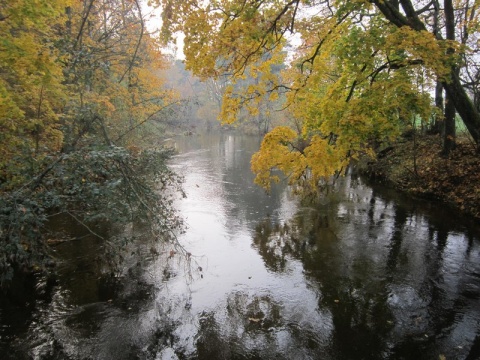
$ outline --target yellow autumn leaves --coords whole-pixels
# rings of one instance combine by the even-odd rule
[[[121,139],[120,145],[138,144],[138,139],[151,133],[139,131],[142,125],[155,118],[164,109],[177,100],[173,91],[165,89],[159,72],[166,63],[159,50],[160,42],[146,29],[146,18],[138,1],[107,0],[84,1],[58,0],[19,0],[3,2],[0,7],[0,126],[0,185],[6,188],[13,187],[42,170],[44,160],[76,147],[107,144]]]
[[[318,135],[313,136],[308,142],[300,136],[292,129],[288,127],[279,126],[275,128],[267,134],[262,142],[259,152],[253,155],[251,162],[252,166],[252,170],[256,173],[255,183],[269,190],[271,185],[271,181],[279,181],[280,177],[275,170],[279,170],[287,177],[290,184],[295,184],[309,187],[311,189],[316,190],[316,185],[321,178],[328,177],[344,167],[348,164],[346,154],[338,151],[330,144],[331,138],[323,138]]]
[[[279,180],[279,171],[289,178],[290,183],[304,183],[314,190],[321,177],[328,177],[341,171],[350,160],[364,154],[372,156],[379,147],[393,140],[404,130],[419,123],[430,121],[435,109],[430,93],[437,80],[448,80],[452,65],[459,60],[446,49],[460,49],[457,43],[437,39],[432,33],[412,29],[408,26],[398,27],[387,21],[372,1],[335,1],[330,3],[302,1],[296,2],[219,0],[206,2],[188,1],[179,5],[173,0],[162,0],[165,7],[181,9],[182,13],[169,19],[175,31],[184,31],[187,67],[200,76],[228,76],[229,83],[224,94],[220,120],[231,125],[242,116],[258,116],[264,101],[273,101],[288,114],[289,123],[273,129],[264,139],[259,152],[252,157],[252,169],[257,175],[256,182],[268,190],[271,181]],[[288,43],[294,32],[297,37],[295,47]],[[274,73],[272,69],[281,65],[284,71]]]
[[[54,48],[55,38],[54,26],[61,24],[62,14],[69,2],[65,1],[50,2],[46,1],[33,2],[26,0],[5,2],[0,7],[1,20],[0,26],[0,180],[14,182],[18,181],[18,176],[13,175],[14,169],[23,166],[19,154],[26,151],[34,158],[46,151],[58,151],[62,143],[62,134],[58,126],[59,112],[65,99],[62,68],[56,63],[60,53]],[[13,174],[9,178],[8,173]]]

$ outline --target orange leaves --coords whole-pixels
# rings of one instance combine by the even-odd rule
[[[18,0],[1,6],[0,37],[0,127],[2,134],[2,146],[0,150],[0,176],[9,179],[17,176],[12,174],[35,170],[25,164],[40,164],[43,157],[53,154],[63,148],[63,141],[73,141],[80,147],[79,138],[98,130],[98,123],[92,126],[93,119],[102,118],[103,134],[100,138],[109,137],[113,139],[153,117],[174,100],[172,93],[162,88],[163,83],[157,71],[165,65],[157,40],[147,32],[141,10],[137,8],[138,2],[114,0],[83,2],[67,0],[50,1]]]
[[[75,90],[70,99],[74,112],[88,112],[102,117],[104,123],[103,130],[111,141],[121,140],[127,144],[139,139],[142,125],[153,119],[175,99],[173,92],[164,88],[164,82],[160,76],[160,70],[166,66],[166,60],[160,51],[158,39],[146,29],[146,21],[136,1],[107,0],[100,2],[75,3],[70,12],[70,31],[79,41],[67,46],[70,81]],[[83,18],[88,12],[88,30],[83,25]]]
[[[346,165],[348,159],[364,155],[374,156],[374,147],[393,140],[412,122],[429,120],[434,110],[429,88],[433,82],[449,73],[449,66],[458,59],[446,55],[446,48],[460,49],[457,44],[437,40],[430,32],[413,30],[407,26],[399,28],[389,23],[374,3],[367,1],[337,1],[331,6],[325,6],[323,2],[301,1],[297,4],[274,1],[247,1],[240,3],[232,0],[176,2],[172,0],[162,0],[168,11],[168,27],[186,32],[185,51],[188,68],[203,77],[227,77],[229,85],[224,93],[220,120],[231,125],[243,117],[256,117],[262,115],[261,105],[266,102],[280,104],[277,108],[288,109],[287,115],[296,126],[297,132],[285,126],[277,127],[264,138],[260,151],[252,157],[252,169],[257,175],[256,182],[268,189],[272,180],[278,180],[279,176],[273,169],[283,172],[291,182],[309,182],[313,187],[320,178],[332,175]],[[293,32],[296,45],[287,48],[287,38]]]
[[[62,16],[67,2],[57,1],[53,2],[25,0],[19,0],[2,4],[0,27],[0,127],[2,135],[2,145],[0,149],[0,176],[9,181],[20,177],[14,174],[19,174],[26,165],[21,160],[23,156],[32,156],[40,161],[49,151],[56,151],[61,147],[62,134],[59,130],[58,117],[64,105],[65,95],[62,69],[57,60],[59,55],[55,48],[55,27],[61,27],[66,19]]]

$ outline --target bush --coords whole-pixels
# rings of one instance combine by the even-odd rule
[[[56,158],[46,158],[42,173],[30,181],[14,189],[0,193],[0,283],[2,288],[12,280],[15,272],[30,272],[36,270],[45,270],[51,261],[51,255],[46,241],[48,233],[46,225],[52,215],[67,214],[81,224],[90,232],[105,242],[110,250],[105,254],[107,262],[113,266],[116,264],[115,257],[132,238],[123,231],[129,223],[145,223],[156,241],[175,241],[175,232],[182,228],[182,221],[173,206],[174,197],[181,191],[181,179],[167,167],[167,162],[173,151],[166,148],[141,151],[130,151],[122,147],[110,146],[72,152]],[[95,224],[106,224],[115,229],[106,237],[95,231]]]

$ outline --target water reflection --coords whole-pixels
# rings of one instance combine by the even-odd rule
[[[37,305],[26,334],[18,330],[14,344],[3,348],[14,351],[9,358],[64,359],[310,359],[438,359],[442,354],[448,359],[476,359],[480,357],[480,261],[479,230],[473,226],[469,227],[445,208],[426,202],[412,201],[379,186],[370,187],[354,174],[339,180],[315,201],[299,203],[282,185],[274,187],[270,196],[254,185],[249,159],[261,142],[258,138],[226,134],[180,138],[175,143],[180,152],[171,165],[185,177],[186,198],[177,204],[189,228],[179,239],[194,256],[188,260],[171,255],[168,245],[151,252],[147,247],[136,249],[129,268],[112,284],[101,274],[102,265],[94,262],[96,247],[92,240],[61,250],[67,261],[51,301]]]
[[[291,317],[283,304],[277,302],[269,295],[255,295],[242,292],[233,292],[228,297],[226,307],[213,312],[201,313],[199,335],[197,342],[197,357],[205,359],[209,358],[216,359],[251,358],[268,359],[274,358],[287,359],[298,359],[311,358],[323,348],[327,346],[327,340],[324,336],[330,324],[326,323],[323,328],[319,326],[313,327],[303,324]],[[321,325],[324,319],[317,319]]]
[[[319,309],[330,314],[333,328],[331,336],[332,356],[375,359],[394,358],[427,358],[438,359],[440,355],[459,359],[479,357],[478,338],[480,319],[479,295],[480,271],[478,238],[474,240],[443,214],[437,214],[436,220],[429,220],[420,203],[395,201],[382,193],[376,193],[357,178],[348,178],[338,181],[329,200],[315,207],[301,208],[291,220],[283,224],[267,219],[257,225],[253,242],[269,268],[277,272],[285,271],[291,259],[299,259],[303,265],[307,281],[319,291]]]

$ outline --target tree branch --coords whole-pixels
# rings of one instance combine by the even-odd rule
[[[65,212],[69,215],[76,221],[85,228],[93,235],[103,240],[107,240],[106,239],[94,231],[87,225],[81,220],[69,211],[67,211]]]
[[[369,2],[375,5],[382,13],[386,18],[388,20],[398,27],[408,26],[417,31],[426,30],[425,26],[420,20],[416,14],[412,4],[409,0],[402,0],[401,2],[407,16],[404,16],[399,10],[392,2],[391,0],[369,0]]]
[[[121,83],[126,75],[126,74],[130,72],[133,67],[140,46],[144,33],[145,24],[143,19],[140,5],[138,1],[139,0],[134,0],[135,3],[137,7],[139,14],[139,19],[141,28],[139,37],[137,42],[136,45],[134,53],[132,57],[129,65],[123,74],[118,82]]]
[[[177,101],[167,104],[151,114],[146,118],[134,126],[129,129],[125,132],[117,137],[115,140],[116,143],[129,133],[149,121],[154,116],[168,107],[182,102],[185,100],[177,100]]]
[[[78,44],[81,40],[81,38],[83,34],[83,30],[85,26],[87,20],[89,16],[90,12],[93,7],[94,1],[96,0],[91,0],[86,12],[85,16],[82,18],[82,22],[80,27],[79,32],[76,38],[76,40],[74,44],[73,49],[76,49]]]

